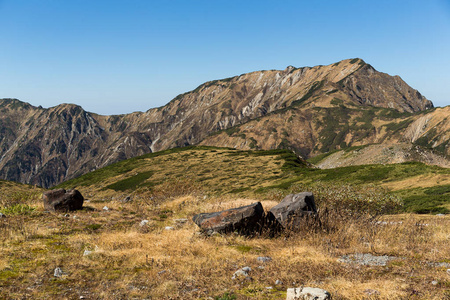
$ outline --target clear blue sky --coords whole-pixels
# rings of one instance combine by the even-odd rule
[[[194,0],[125,1],[107,0],[0,0],[0,98],[9,97],[46,107],[67,103],[79,104],[89,111],[104,114],[116,114],[142,111],[165,104],[177,95],[195,88],[203,82],[263,69],[283,69],[289,65],[299,67],[333,63],[342,59],[360,57],[380,71],[399,76],[439,106],[450,105],[450,0],[309,1],[273,0],[244,1]]]

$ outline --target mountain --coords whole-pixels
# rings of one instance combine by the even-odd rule
[[[15,99],[0,99],[0,178],[26,183],[49,187],[120,160],[151,152],[177,147],[198,144],[246,149],[266,149],[287,148],[306,158],[337,149],[374,143],[406,141],[437,149],[442,153],[448,153],[448,108],[431,110],[432,103],[398,77],[379,72],[361,59],[350,59],[326,66],[295,68],[290,66],[283,70],[259,71],[225,79],[206,82],[194,90],[178,96],[162,107],[125,115],[103,116],[84,111],[81,107],[69,103],[46,109],[33,106]]]

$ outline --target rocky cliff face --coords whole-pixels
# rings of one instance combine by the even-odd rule
[[[65,104],[47,109],[35,107],[14,99],[4,99],[0,101],[0,178],[49,187],[66,180],[123,159],[150,152],[198,143],[247,149],[254,148],[271,149],[279,147],[289,148],[306,157],[341,147],[362,143],[372,143],[388,138],[387,127],[395,129],[396,122],[408,122],[411,113],[428,110],[433,104],[397,77],[378,72],[360,59],[342,61],[331,65],[299,68],[289,67],[282,71],[258,71],[226,79],[207,82],[190,92],[178,96],[163,107],[151,109],[146,112],[112,116],[102,116],[86,112],[80,106]],[[419,139],[425,133],[419,133],[413,137]],[[403,131],[404,123],[399,125]]]

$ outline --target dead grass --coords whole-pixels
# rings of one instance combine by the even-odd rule
[[[303,285],[323,288],[331,292],[335,299],[447,299],[450,292],[450,278],[445,267],[435,267],[433,263],[450,262],[450,218],[445,216],[393,215],[373,219],[363,214],[353,217],[321,211],[321,226],[305,222],[303,230],[272,238],[264,236],[248,238],[233,234],[209,237],[198,234],[198,229],[190,218],[196,213],[246,205],[259,199],[236,198],[228,195],[213,197],[193,190],[190,194],[162,197],[156,201],[140,196],[125,204],[118,200],[95,200],[85,203],[86,209],[66,215],[55,213],[45,213],[39,200],[27,201],[35,210],[28,214],[19,214],[0,220],[1,249],[0,254],[0,287],[4,298],[13,299],[26,297],[36,299],[52,298],[73,299],[82,296],[88,299],[143,299],[204,299],[234,294],[238,299],[283,299],[287,288]],[[388,255],[398,257],[386,266],[365,266],[344,264],[336,261],[342,254],[371,253],[375,255]],[[231,280],[233,273],[243,266],[251,266],[251,281]],[[53,270],[58,266],[66,273],[60,278],[53,277]],[[276,204],[278,200],[268,200],[261,196],[266,209]],[[258,256],[271,256],[272,262],[262,263],[257,261]],[[187,224],[177,224],[175,219],[188,218]],[[370,296],[366,293],[375,289],[379,294]],[[141,220],[149,220],[146,225],[140,227]],[[283,281],[281,285],[275,286],[276,279]],[[174,230],[166,230],[165,226],[172,226]],[[84,256],[86,250],[92,252]],[[322,201],[321,208],[327,203]]]

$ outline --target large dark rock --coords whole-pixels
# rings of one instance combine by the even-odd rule
[[[301,192],[303,193],[293,194],[287,195],[279,204],[275,206],[270,210],[268,214],[267,219],[272,220],[276,220],[278,224],[285,228],[293,229],[298,228],[301,219],[306,216],[311,216],[317,213],[313,194],[310,192]]]
[[[200,227],[202,231],[209,232],[215,232],[224,233],[237,231],[237,232],[245,234],[253,234],[262,228],[264,221],[264,211],[260,202],[257,202],[250,205],[226,210],[218,212],[197,214],[193,217],[193,221]]]
[[[51,211],[72,211],[82,209],[84,198],[79,191],[74,189],[70,190],[60,189],[56,189],[58,190],[53,190],[44,192],[43,197],[44,209]]]

